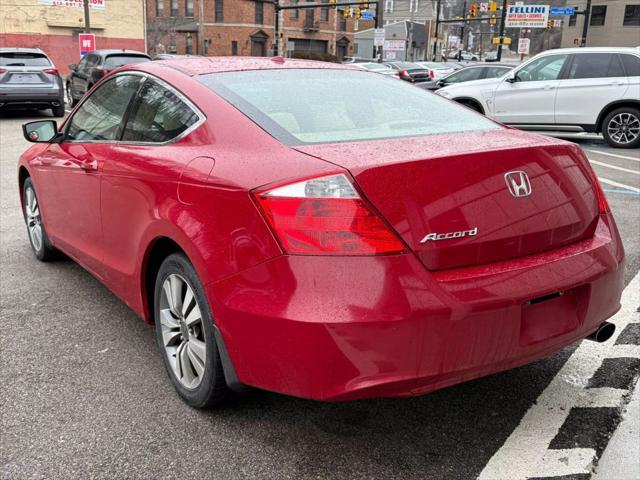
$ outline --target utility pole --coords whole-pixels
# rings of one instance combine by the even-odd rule
[[[437,45],[439,37],[440,12],[441,10],[441,0],[437,0],[436,9],[437,10],[436,15],[435,31],[433,49],[433,56],[432,60],[437,62],[436,54],[437,56]]]
[[[501,60],[502,50],[504,38],[507,8],[507,0],[503,0],[501,16],[501,21],[499,37],[500,41],[498,45],[497,56],[497,61],[500,62]]]
[[[463,2],[462,19],[463,19],[462,23],[460,39],[460,42],[458,46],[458,61],[462,61],[461,51],[465,50],[464,45],[464,39],[465,29],[467,22],[467,17],[466,0]]]
[[[584,21],[581,41],[580,47],[586,47],[586,41],[589,23],[590,22],[591,4],[591,0],[587,0],[586,9],[585,7],[584,16]]]
[[[84,31],[85,33],[89,33],[91,32],[90,23],[90,17],[89,0],[83,0],[84,12]]]
[[[414,11],[415,9],[414,4],[414,0],[409,0],[410,17],[408,31],[408,35],[407,44],[408,42],[407,50],[409,54],[409,61],[414,61],[413,39],[413,35]],[[405,60],[408,60],[405,56]]]
[[[205,49],[204,26],[204,0],[198,0],[199,8],[198,32],[198,40],[199,38],[198,47],[198,55],[205,55]]]
[[[273,49],[273,56],[279,56],[280,28],[280,5],[279,0],[274,0],[274,13],[275,17],[274,21],[275,23],[274,27],[275,33],[275,41]]]
[[[384,28],[384,4],[383,0],[379,0],[376,2],[376,15],[375,20],[376,28]],[[383,62],[384,58],[384,54],[383,52],[384,46],[383,42],[383,46],[379,46],[377,50],[377,56],[374,56],[374,58],[378,58],[379,63]]]

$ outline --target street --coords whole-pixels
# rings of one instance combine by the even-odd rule
[[[627,259],[622,310],[611,320],[619,326],[614,338],[603,344],[585,342],[568,347],[543,361],[415,398],[370,400],[341,403],[322,403],[253,390],[230,408],[202,412],[188,407],[175,393],[162,364],[153,327],[146,324],[94,278],[71,260],[41,263],[32,255],[20,208],[16,170],[18,156],[29,146],[22,136],[21,124],[33,118],[15,114],[0,120],[0,291],[0,313],[3,325],[0,346],[2,352],[1,441],[2,478],[293,478],[512,479],[520,478],[617,479],[640,477],[640,462],[632,449],[638,425],[638,402],[631,392],[640,372],[640,279],[640,151],[611,148],[599,138],[579,135],[564,137],[582,146],[602,183],[623,238]]]

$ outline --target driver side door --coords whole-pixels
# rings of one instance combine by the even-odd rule
[[[544,56],[531,61],[515,71],[514,81],[510,82],[505,79],[500,83],[495,92],[494,103],[494,118],[503,123],[515,125],[551,125],[555,123],[555,99],[560,81],[564,72],[564,67],[567,62],[568,54],[557,54]]]
[[[119,139],[128,107],[141,82],[141,76],[123,74],[106,81],[84,100],[65,125],[63,141],[51,144],[41,159],[41,175],[48,186],[47,198],[43,199],[46,206],[47,228],[56,245],[60,245],[64,251],[97,276],[102,277],[103,241],[100,207],[101,176],[104,163],[111,157],[113,145]]]

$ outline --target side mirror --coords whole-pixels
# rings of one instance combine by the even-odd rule
[[[73,72],[77,71],[78,65],[76,64],[72,64],[68,65],[69,70],[73,71]]]
[[[34,143],[49,143],[57,137],[58,133],[57,122],[53,120],[41,120],[27,123],[22,125],[24,138],[28,141]]]
[[[510,83],[514,83],[518,81],[517,73],[515,72],[511,72],[505,77],[506,82]]]

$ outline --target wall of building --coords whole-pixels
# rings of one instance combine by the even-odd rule
[[[186,37],[191,37],[194,45],[192,53],[204,55],[240,55],[271,54],[275,41],[275,13],[272,3],[250,0],[223,0],[223,20],[216,19],[215,0],[205,1],[203,6],[204,20],[200,27],[200,11],[199,0],[194,0],[194,17],[185,17],[185,0],[178,0],[177,16],[172,17],[170,13],[170,0],[147,0],[147,26],[148,46],[150,54],[161,53],[187,53],[184,47]],[[336,46],[347,45],[343,53],[349,55],[353,50],[353,20],[348,20],[342,31],[339,10],[331,8],[328,12],[328,19],[323,19],[320,9],[314,9],[313,21],[306,21],[307,15],[304,10],[299,10],[297,17],[290,11],[282,11],[281,16],[281,27],[280,54],[287,54],[287,46],[294,46],[298,49],[307,49],[309,44],[317,45],[326,45],[326,53],[336,55]],[[164,2],[163,15],[158,17],[157,1]],[[263,3],[261,20],[256,14],[256,3]],[[203,42],[198,41],[200,32],[203,32]],[[264,49],[257,48],[264,41]]]
[[[587,36],[587,46],[621,46],[634,47],[640,45],[640,25],[623,25],[625,9],[626,5],[639,5],[638,0],[594,0],[591,6],[607,6],[604,25],[600,26],[589,25]],[[575,25],[570,26],[569,17],[565,17],[562,30],[562,47],[573,47],[575,39],[581,38],[584,24],[584,15],[577,15]],[[579,0],[569,5],[576,6],[578,11],[586,9],[586,0]]]
[[[80,1],[77,6],[61,6],[49,5],[43,0],[0,0],[0,47],[34,47],[41,48],[51,57],[58,69],[66,73],[68,64],[78,63],[79,57],[78,33],[82,32],[84,25],[84,12]],[[143,1],[121,0],[104,0],[104,8],[91,8],[90,13],[92,31],[96,36],[96,45],[97,49],[110,48],[124,48],[145,51]]]

